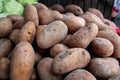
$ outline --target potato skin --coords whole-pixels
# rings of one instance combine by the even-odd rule
[[[34,59],[35,53],[31,44],[27,42],[23,41],[22,41],[18,44],[17,44],[13,51],[12,58],[11,59],[10,74],[10,80],[29,80],[31,76],[33,70],[34,64]]]
[[[107,58],[95,58],[91,59],[91,60],[88,67],[89,71],[96,77],[100,78],[101,80],[106,79],[107,80],[111,77],[117,74],[119,70],[119,62],[114,58],[111,57]]]
[[[31,4],[36,7],[37,11],[40,10],[44,9],[48,9],[49,8],[45,5],[41,3],[33,3],[35,4]]]
[[[74,47],[87,48],[89,44],[96,36],[98,32],[98,28],[96,24],[92,23],[91,23],[87,25],[86,26],[81,28],[72,35],[70,39],[66,42],[69,47]]]
[[[78,69],[76,70],[75,70],[70,73],[66,76],[64,80],[97,80],[91,73],[86,70],[82,69]]]
[[[0,57],[4,57],[8,56],[12,48],[12,44],[10,40],[6,38],[1,38],[0,41]]]
[[[70,49],[69,49],[65,51],[63,51],[56,56],[53,60],[52,65],[52,69],[55,74],[64,74],[76,69],[81,68],[83,68],[89,63],[90,59],[90,54],[88,53],[89,52],[84,49],[80,48],[72,48]]]
[[[90,45],[91,51],[97,55],[97,56],[104,57],[108,57],[112,55],[114,50],[113,44],[107,39],[98,37],[94,39],[93,39]]]
[[[12,24],[11,20],[8,18],[1,18],[0,21],[0,38],[3,37],[5,37],[9,35],[12,30],[13,27]]]
[[[53,60],[53,58],[47,57],[45,58],[43,58],[38,64],[37,69],[40,79],[41,80],[61,80],[58,76],[53,73],[51,69],[51,67],[52,69],[51,64]]]
[[[24,25],[25,24],[24,19],[23,19],[16,21],[13,25],[13,29],[21,29]]]
[[[44,28],[42,32],[40,30],[40,34],[39,32],[38,35],[36,37],[37,45],[42,49],[50,48],[51,47],[56,44],[60,42],[66,37],[68,32],[68,28],[67,28],[66,24],[61,21],[55,21],[51,23]]]
[[[109,80],[120,80],[120,74],[118,75],[116,75],[108,79]]]

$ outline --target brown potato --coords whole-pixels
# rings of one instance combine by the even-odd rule
[[[27,42],[23,41],[22,41],[18,44],[17,44],[13,51],[12,58],[11,59],[10,74],[10,80],[29,80],[31,76],[33,70],[34,64],[35,53],[33,48],[31,44]]]
[[[114,76],[107,80],[120,80],[120,75],[116,75]]]
[[[9,35],[12,30],[13,27],[12,24],[11,20],[8,18],[0,18],[0,37],[5,37]]]
[[[24,10],[24,18],[25,22],[29,21],[33,21],[37,27],[39,24],[39,20],[37,10],[35,6],[31,5],[27,5]]]
[[[25,24],[24,19],[23,19],[16,21],[13,25],[13,29],[21,29],[24,25]]]
[[[67,45],[68,40],[72,37],[72,34],[68,34],[64,40],[61,42],[66,45]]]
[[[65,11],[68,12],[74,13],[75,15],[79,16],[83,14],[83,11],[79,6],[71,4],[69,5],[68,5],[65,7]]]
[[[74,47],[87,48],[89,44],[96,36],[98,32],[98,28],[96,24],[92,23],[91,23],[87,25],[86,26],[81,28],[73,34],[69,40],[66,41],[68,42],[66,42],[69,47]]]
[[[41,3],[33,3],[35,4],[31,4],[36,7],[37,10],[46,9],[47,9],[49,8],[45,5]]]
[[[66,45],[62,44],[55,44],[50,50],[50,54],[53,58],[54,57],[59,54],[59,53],[68,49],[68,47]]]
[[[56,44],[60,42],[66,37],[68,32],[68,28],[67,28],[66,24],[61,21],[55,21],[53,22],[48,25],[39,33],[37,33],[38,35],[36,37],[37,45],[42,49],[50,48],[51,47]]]
[[[97,35],[97,37],[101,37],[107,39],[112,42],[113,46],[114,46],[114,50],[113,55],[115,58],[120,58],[120,39],[119,35],[114,32],[110,30],[102,30],[104,31],[99,31]]]
[[[86,70],[82,69],[78,69],[71,72],[71,73],[66,76],[64,80],[97,80],[91,73]]]
[[[98,38],[93,39],[90,45],[91,51],[97,55],[97,56],[104,57],[108,57],[112,55],[114,50],[113,44],[107,39],[103,38],[102,38],[96,37]]]
[[[10,60],[9,59],[4,57],[0,57],[0,80],[8,80],[9,76],[9,72],[10,64]]]
[[[33,70],[30,80],[37,80],[37,73],[36,69],[33,69]]]
[[[0,41],[0,57],[4,57],[8,56],[12,48],[12,44],[10,40],[6,38],[1,38]]]
[[[34,23],[31,21],[26,22],[25,24],[21,29],[18,36],[18,42],[23,41],[27,41],[31,43],[33,42],[36,32],[36,28]]]
[[[107,80],[111,77],[117,74],[120,67],[119,68],[119,63],[116,59],[111,57],[112,58],[108,57],[110,58],[93,58],[90,62],[88,67],[90,72],[96,77],[100,78],[100,80],[105,80],[103,79]]]
[[[87,50],[80,48],[72,48],[70,49],[69,49],[65,51],[60,52],[53,60],[52,65],[52,69],[55,74],[64,74],[76,69],[81,68],[82,68],[86,67],[90,60],[90,55]]]
[[[38,63],[42,58],[42,56],[37,52],[35,52],[35,64],[39,64]]]
[[[40,79],[41,80],[61,80],[60,77],[60,76],[55,75],[52,71],[51,69],[51,67],[52,69],[51,64],[53,60],[53,58],[47,57],[45,58],[43,58],[38,64],[37,69]]]

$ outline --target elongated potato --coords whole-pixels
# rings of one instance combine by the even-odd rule
[[[45,58],[43,58],[38,64],[37,69],[40,79],[41,80],[61,80],[60,77],[54,74],[51,69],[51,67],[52,69],[51,64],[53,60],[53,58],[47,57]]]
[[[41,33],[41,30],[39,34],[38,32],[38,35],[36,37],[37,44],[40,48],[44,49],[49,48],[54,45],[60,42],[66,37],[68,32],[68,28],[67,28],[66,24],[61,21],[55,21],[51,23],[45,27],[42,31]]]
[[[36,7],[37,11],[40,10],[44,9],[48,9],[49,8],[45,5],[41,3],[33,3],[35,4],[31,4]]]
[[[82,69],[78,69],[73,71],[69,74],[68,74],[64,80],[97,80],[91,73],[86,70]]]
[[[88,53],[89,52],[84,49],[80,48],[72,48],[70,49],[69,49],[65,51],[60,52],[53,60],[52,65],[52,69],[55,74],[64,74],[76,69],[81,68],[82,68],[86,67],[90,60],[90,54]]]
[[[96,24],[92,23],[91,23],[87,25],[86,26],[81,28],[73,34],[69,40],[66,41],[68,42],[66,42],[68,46],[73,47],[87,48],[89,44],[96,36],[98,32],[98,28]]]
[[[107,80],[111,77],[117,74],[118,73],[120,66],[119,68],[119,63],[115,58],[109,57],[111,58],[93,58],[90,62],[88,67],[90,72],[96,77],[100,79],[101,80]]]
[[[31,44],[27,42],[23,41],[22,41],[14,48],[11,60],[10,73],[10,80],[29,80],[31,76],[33,70],[34,64],[34,59],[35,53]]]
[[[24,10],[24,18],[25,22],[29,21],[33,21],[37,27],[39,24],[39,22],[37,10],[35,7],[36,6],[31,5],[27,5]]]
[[[1,38],[0,41],[0,57],[4,57],[8,56],[12,48],[12,44],[10,40],[6,38]]]
[[[113,55],[115,58],[120,58],[120,39],[119,35],[118,35],[114,32],[110,30],[102,30],[104,31],[99,31],[97,35],[97,37],[101,37],[107,39],[112,42],[113,46],[114,46],[114,50]]]
[[[27,41],[31,43],[33,42],[36,32],[36,28],[34,23],[31,21],[26,22],[25,24],[20,31],[18,37],[18,42],[23,41]]]

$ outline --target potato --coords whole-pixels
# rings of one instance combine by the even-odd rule
[[[70,49],[69,49],[65,51],[60,52],[53,60],[52,65],[52,69],[55,74],[64,74],[76,69],[81,68],[82,68],[86,67],[90,60],[90,55],[87,50],[80,48],[72,48]]]
[[[21,29],[18,36],[18,42],[23,41],[27,41],[31,43],[33,42],[36,32],[36,28],[34,23],[31,21],[26,22],[25,24]]]
[[[37,73],[36,69],[33,69],[33,70],[30,80],[37,80]]]
[[[9,35],[12,30],[13,27],[12,24],[11,20],[8,18],[0,18],[0,37],[5,37]]]
[[[103,79],[107,80],[111,77],[117,74],[120,67],[119,66],[119,62],[114,58],[111,57],[107,58],[95,58],[91,59],[91,60],[88,67],[90,72],[96,77],[100,78],[100,80],[104,80]]]
[[[37,45],[40,47],[38,48],[44,49],[49,48],[56,44],[60,42],[66,37],[68,32],[68,28],[67,28],[66,24],[61,21],[55,21],[53,22],[48,25],[39,33],[37,33],[38,35],[36,37]]]
[[[112,42],[113,46],[114,46],[114,50],[113,55],[115,58],[120,58],[120,38],[118,34],[110,30],[102,30],[104,31],[99,31],[97,35],[97,37],[101,37],[107,39]]]
[[[55,4],[50,7],[52,10],[56,10],[60,12],[60,13],[64,13],[65,11],[64,7],[62,5],[58,4]]]
[[[64,80],[97,80],[91,73],[86,70],[82,69],[79,69],[75,70],[68,74]]]
[[[45,5],[41,3],[33,3],[35,4],[31,4],[36,7],[37,10],[46,9],[47,9],[49,8]]]
[[[98,32],[98,28],[96,24],[92,23],[91,23],[87,25],[86,26],[81,28],[73,34],[69,40],[66,41],[68,42],[66,42],[69,47],[74,47],[87,48],[89,44],[96,36]]]
[[[38,64],[37,69],[40,79],[41,80],[61,80],[60,77],[54,74],[51,69],[52,67],[51,68],[51,64],[53,60],[53,59],[49,57],[45,57],[47,58],[43,58]]]
[[[116,75],[114,76],[107,80],[120,80],[120,75]]]
[[[72,16],[67,16],[63,18],[63,22],[65,22],[67,26],[70,33],[74,33],[75,32],[82,27],[86,26],[85,25],[85,21],[84,18],[80,17]]]
[[[25,24],[24,19],[23,19],[16,21],[13,25],[13,29],[21,29],[24,25]]]
[[[37,52],[35,52],[35,64],[39,64],[38,63],[42,58],[42,56]]]
[[[75,15],[79,16],[83,14],[83,11],[79,6],[71,4],[69,5],[68,5],[65,7],[65,11],[68,12],[74,13]]]
[[[10,62],[10,60],[9,59],[4,57],[0,57],[0,80],[8,80],[9,74]]]
[[[31,5],[27,5],[24,10],[24,13],[23,14],[25,22],[29,21],[33,21],[37,27],[39,24],[39,20],[37,10],[35,6]]]
[[[17,44],[13,51],[12,58],[11,59],[10,74],[10,80],[29,80],[31,76],[33,70],[34,64],[35,53],[33,48],[31,44],[28,42],[22,41],[18,44]]]
[[[7,38],[1,38],[0,41],[0,57],[4,57],[8,56],[12,48],[12,44],[10,40]]]
[[[67,45],[68,40],[72,37],[72,34],[68,34],[64,40],[61,42],[66,45]]]
[[[68,47],[66,45],[62,44],[55,44],[50,50],[50,54],[53,58],[54,57],[59,54],[59,53],[68,49]]]
[[[102,38],[96,37],[98,38],[93,39],[90,45],[91,51],[97,55],[97,56],[104,57],[108,57],[112,55],[114,50],[113,44],[107,39],[103,38]]]

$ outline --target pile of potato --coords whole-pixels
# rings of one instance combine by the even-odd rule
[[[15,15],[10,15],[4,18],[0,18],[0,80],[56,80],[120,80],[120,67],[119,63],[120,57],[120,39],[119,35],[115,32],[115,24],[109,20],[105,19],[100,11],[94,8],[89,8],[85,13],[78,5],[68,5],[64,7],[58,4],[52,5],[54,6],[48,7],[41,3],[35,3],[25,7],[23,16]]]

